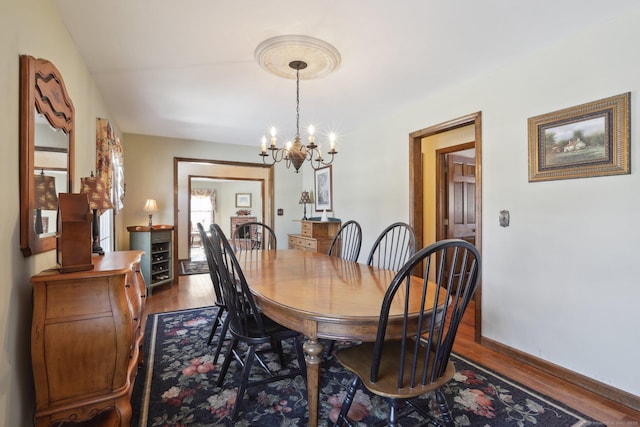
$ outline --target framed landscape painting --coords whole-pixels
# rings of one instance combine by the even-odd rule
[[[315,186],[315,211],[332,211],[332,171],[331,166],[326,167],[315,170],[314,176]]]
[[[235,204],[237,209],[238,208],[250,208],[251,206],[251,193],[236,193],[235,196],[236,200]]]
[[[528,122],[529,144],[529,182],[539,181],[580,178],[630,173],[630,92],[619,95],[530,118]]]

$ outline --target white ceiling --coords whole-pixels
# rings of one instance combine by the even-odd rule
[[[264,39],[285,34],[307,35],[321,39],[335,46],[342,56],[342,63],[334,73],[322,79],[300,81],[300,126],[304,129],[310,122],[317,126],[319,136],[333,129],[345,137],[352,128],[371,122],[401,105],[558,42],[638,7],[638,0],[456,0],[105,0],[52,0],[76,43],[112,114],[122,132],[258,146],[261,136],[274,124],[285,137],[295,133],[295,81],[275,76],[265,71],[254,59],[254,50]]]

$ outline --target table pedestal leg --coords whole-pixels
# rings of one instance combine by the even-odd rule
[[[324,348],[322,343],[316,338],[308,338],[303,347],[305,355],[307,374],[308,405],[309,415],[309,427],[317,427],[318,423],[319,401],[319,376],[320,364],[322,360],[321,354]]]

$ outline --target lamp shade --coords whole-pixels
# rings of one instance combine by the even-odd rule
[[[42,173],[34,176],[35,192],[34,208],[44,210],[56,210],[58,206],[58,201],[55,183],[55,178],[51,176],[45,176],[43,171]]]
[[[144,211],[147,212],[154,212],[158,211],[158,207],[157,202],[155,199],[147,199],[144,207]]]
[[[312,203],[313,203],[309,193],[308,191],[303,191],[300,199],[299,204]]]
[[[108,209],[112,209],[113,205],[106,185],[101,177],[95,177],[92,172],[91,177],[85,177],[81,178],[81,193],[86,193],[89,201],[90,209],[96,209],[101,210]]]

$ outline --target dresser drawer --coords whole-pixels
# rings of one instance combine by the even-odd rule
[[[301,234],[304,236],[308,237],[312,237],[313,235],[313,225],[312,223],[303,221],[301,224]]]
[[[289,235],[289,248],[294,249],[306,250],[317,251],[317,243],[316,239],[305,238],[304,236],[298,235]]]
[[[156,243],[169,242],[171,237],[171,233],[173,233],[169,230],[165,230],[167,231],[153,231],[151,234],[151,238],[150,236],[151,243]]]

